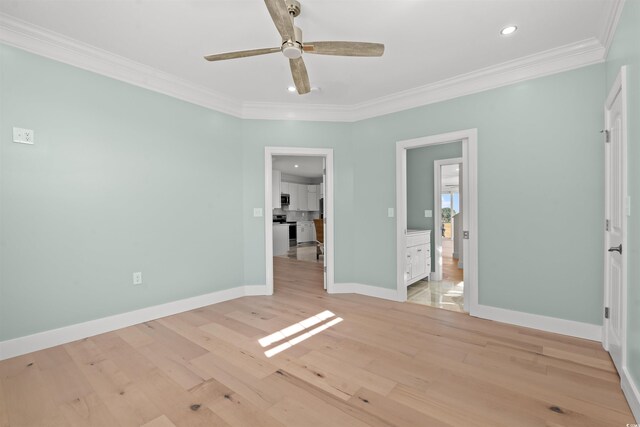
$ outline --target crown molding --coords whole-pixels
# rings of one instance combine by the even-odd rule
[[[590,65],[603,62],[605,50],[601,43],[594,38],[541,52],[434,83],[401,92],[355,105],[355,115],[351,121],[357,121],[444,101],[485,91]]]
[[[609,49],[613,41],[618,24],[625,4],[625,0],[614,0],[612,6],[609,10],[609,13],[606,19],[604,28],[600,38],[605,49],[605,60],[608,55]]]
[[[353,119],[355,111],[353,106],[347,105],[309,104],[250,102],[243,103],[242,118],[247,119],[274,120],[322,121],[341,122],[353,122]]]
[[[118,80],[237,117],[241,115],[241,103],[222,96],[204,87],[196,85],[172,75],[123,57],[21,20],[5,13],[0,13],[0,42],[64,63]]]
[[[552,49],[444,80],[353,105],[329,105],[317,104],[240,102],[223,96],[204,87],[196,85],[167,73],[34,25],[0,12],[0,42],[52,59],[230,115],[246,119],[353,122],[439,102],[602,62],[606,59],[606,46],[594,38]],[[608,19],[608,23],[601,39],[610,44],[625,0],[616,0]]]

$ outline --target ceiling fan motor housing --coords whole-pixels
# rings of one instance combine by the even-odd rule
[[[284,56],[290,59],[294,59],[298,58],[302,56],[302,31],[299,27],[295,26],[294,28],[295,32],[295,40],[289,40],[285,41],[282,45],[282,52]]]

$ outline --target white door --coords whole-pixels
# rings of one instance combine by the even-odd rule
[[[605,233],[605,318],[604,322],[605,330],[605,346],[610,353],[613,361],[621,373],[624,360],[626,324],[626,219],[627,213],[625,207],[627,202],[626,183],[626,144],[625,137],[626,115],[624,103],[624,86],[621,80],[625,77],[624,69],[609,96],[605,109],[605,120],[606,124],[605,137],[608,141],[605,145],[605,212],[606,216]]]

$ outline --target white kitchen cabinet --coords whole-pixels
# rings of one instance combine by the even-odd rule
[[[407,286],[419,280],[430,277],[431,269],[431,259],[430,248],[431,230],[408,230],[406,235],[405,276],[405,285]]]
[[[297,228],[296,233],[297,243],[311,242],[315,241],[315,232],[314,223],[310,221],[298,221],[296,226]]]
[[[325,184],[323,181],[319,186],[320,198],[323,198],[324,196]]]
[[[281,194],[290,194],[289,191],[289,183],[285,182],[281,182]]]
[[[308,192],[307,185],[302,184],[298,184],[300,185],[297,185],[298,193],[298,209],[296,210],[303,211],[308,211]]]
[[[289,211],[294,211],[298,210],[298,184],[292,183],[288,183],[290,198]]]
[[[273,224],[273,256],[277,256],[286,255],[288,251],[289,247],[289,224]]]
[[[319,209],[319,195],[318,186],[316,185],[309,185],[308,188],[308,210],[311,211],[318,211]]]
[[[281,208],[281,171],[273,170],[272,173],[272,207],[279,209]]]

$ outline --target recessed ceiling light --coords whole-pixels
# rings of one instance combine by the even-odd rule
[[[504,28],[500,31],[501,36],[502,35],[508,35],[512,34],[517,30],[517,26],[508,26]]]
[[[286,89],[290,92],[296,92],[296,87],[294,86],[290,86]]]
[[[300,166],[296,164],[295,163],[294,167],[297,168]]]

